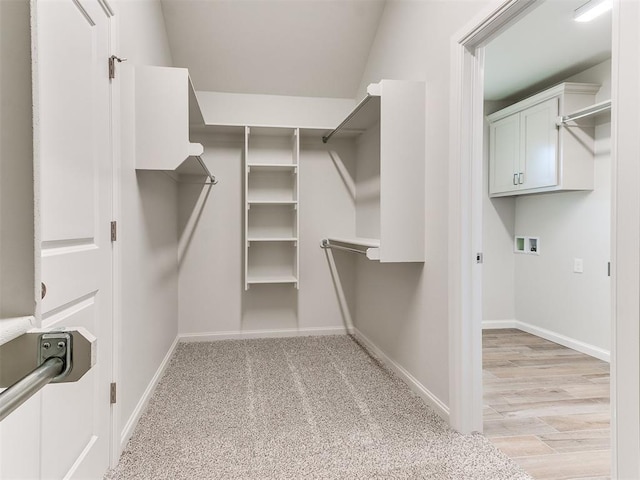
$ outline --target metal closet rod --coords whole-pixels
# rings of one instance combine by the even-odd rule
[[[2,420],[21,405],[42,388],[63,372],[65,365],[63,359],[56,357],[50,357],[30,373],[0,393],[0,422]]]
[[[327,135],[322,137],[323,143],[327,143],[335,133],[336,133],[342,128],[343,128],[346,123],[356,115],[359,110],[363,108],[366,104],[372,97],[372,95],[368,94],[341,123],[333,130]]]
[[[571,114],[561,117],[560,122],[562,124],[589,116],[611,109],[611,101],[609,100],[592,106],[592,107],[584,109],[574,114]]]
[[[353,248],[339,245],[331,244],[327,239],[323,239],[321,243],[321,247],[325,249],[327,248],[341,250],[359,254],[366,255],[366,251],[360,250]]]
[[[210,182],[209,184],[214,185],[218,183],[217,179],[216,178],[209,170],[202,158],[198,155],[199,156],[195,156],[196,159],[200,164],[203,169],[206,173],[209,178]]]

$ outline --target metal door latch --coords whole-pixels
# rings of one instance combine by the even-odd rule
[[[118,57],[115,55],[111,55],[109,58],[109,79],[115,79],[115,62],[121,63],[127,61],[127,59]]]

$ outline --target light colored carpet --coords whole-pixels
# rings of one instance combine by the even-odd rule
[[[117,468],[106,475],[110,479],[378,479],[531,479],[516,464],[499,451],[482,435],[460,435],[453,431],[397,378],[381,366],[348,336],[284,338],[180,344],[148,407],[123,454]]]

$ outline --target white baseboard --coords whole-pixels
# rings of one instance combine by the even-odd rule
[[[176,337],[141,397],[134,410],[122,431],[120,445],[120,452],[122,452],[134,431],[141,417],[147,406],[149,401],[152,396],[159,381],[167,367],[179,341],[179,337]]]
[[[483,330],[488,329],[516,328],[518,329],[564,346],[607,362],[610,362],[610,351],[601,348],[569,337],[528,323],[515,320],[499,320],[497,321],[483,321],[482,326]]]
[[[400,377],[410,388],[414,392],[427,404],[434,409],[437,414],[446,421],[449,422],[449,408],[436,396],[423,385],[404,368],[389,357],[369,339],[356,328],[354,328],[353,334],[357,340],[372,356],[376,358]]]
[[[482,330],[489,329],[499,329],[518,328],[517,326],[518,320],[484,320],[482,323]]]
[[[345,327],[335,327],[325,328],[319,327],[317,328],[286,329],[239,331],[193,333],[178,334],[180,342],[204,342],[234,339],[282,338],[305,336],[345,335],[351,332]]]

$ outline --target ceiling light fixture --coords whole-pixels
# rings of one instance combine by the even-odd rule
[[[577,22],[588,22],[608,11],[612,8],[612,0],[591,0],[586,3],[574,11],[574,20]]]

